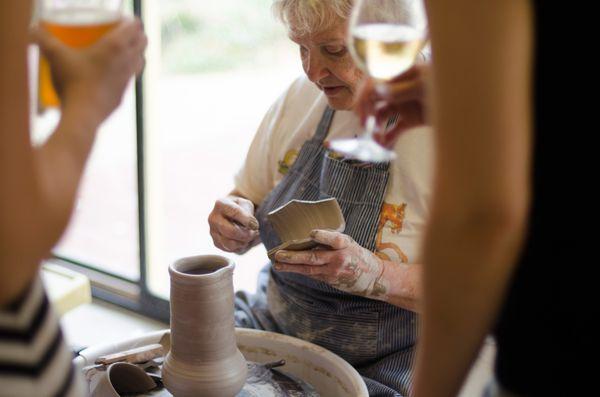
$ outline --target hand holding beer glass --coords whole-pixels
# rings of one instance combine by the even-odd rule
[[[103,69],[111,68],[110,61],[106,59],[111,54],[86,54],[79,59],[75,56],[75,52],[83,52],[89,49],[110,31],[118,27],[127,30],[122,32],[121,40],[128,39],[122,35],[130,35],[129,39],[136,39],[145,47],[145,35],[140,40],[141,26],[138,26],[140,32],[134,32],[131,26],[120,26],[122,19],[122,0],[39,0],[38,7],[39,27],[47,32],[63,44],[75,50],[70,54],[61,54],[59,63],[79,63],[80,73],[93,72],[80,66],[89,66],[88,69],[92,69],[96,66]],[[56,90],[56,86],[52,80],[51,62],[47,62],[53,48],[52,38],[44,38],[44,43],[40,43],[43,53],[40,58],[38,88],[38,99],[40,112],[49,107],[56,107],[60,105],[60,100]],[[89,76],[71,76],[78,73],[76,65],[71,65],[71,75],[69,79],[91,80]],[[131,64],[137,64],[136,59],[128,59],[130,65],[125,65],[126,62],[119,62],[127,69],[121,72],[128,72],[127,81],[131,75]],[[136,54],[113,54],[113,56],[121,55],[121,58],[131,56],[135,57]],[[132,48],[139,52],[138,59],[141,55],[143,48]],[[69,69],[68,65],[61,65],[60,70]],[[125,46],[117,48],[124,51],[129,50]],[[113,44],[120,44],[116,37]],[[99,65],[92,65],[95,61]]]

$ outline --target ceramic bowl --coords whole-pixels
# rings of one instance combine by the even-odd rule
[[[134,394],[145,393],[153,389],[157,386],[153,379],[142,369],[136,365],[124,362],[118,362],[110,365],[106,371],[98,372],[92,379],[90,383],[90,397],[118,397],[124,394]]]

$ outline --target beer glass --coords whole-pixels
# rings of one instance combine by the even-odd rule
[[[45,29],[65,44],[74,48],[85,48],[94,43],[107,32],[117,25],[122,15],[122,0],[38,0],[38,20],[41,27]],[[38,108],[40,112],[50,107],[58,107],[60,102],[52,82],[49,62],[40,54],[38,82]]]

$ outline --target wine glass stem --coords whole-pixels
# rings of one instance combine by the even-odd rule
[[[365,127],[365,131],[364,138],[367,139],[372,139],[374,133],[376,128],[376,119],[374,115],[369,115],[367,118]]]

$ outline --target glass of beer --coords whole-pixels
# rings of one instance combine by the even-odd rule
[[[38,0],[38,16],[40,25],[54,36],[67,45],[74,48],[84,48],[89,46],[118,24],[122,15],[122,0]],[[60,102],[52,81],[49,62],[40,55],[38,82],[38,110],[41,112],[50,107],[58,107]]]

